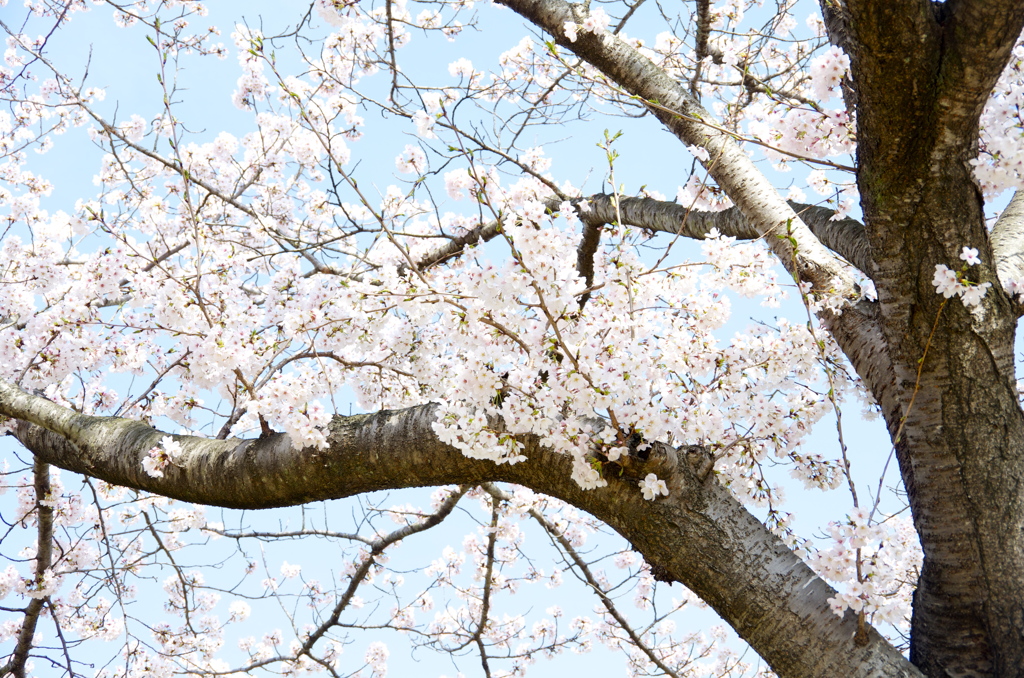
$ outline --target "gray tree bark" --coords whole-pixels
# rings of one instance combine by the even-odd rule
[[[937,3],[848,0],[851,70],[857,88],[858,178],[879,303],[879,318],[894,371],[900,406],[884,412],[894,441],[925,559],[915,599],[910,659],[928,675],[1024,676],[1024,422],[1014,381],[1013,351],[1018,308],[1001,290],[992,242],[986,229],[982,199],[968,162],[976,155],[980,114],[1024,24],[1024,5],[1016,0],[972,1]],[[984,299],[984,316],[969,313],[960,303],[943,304],[930,281],[936,264],[959,268],[959,252],[964,245],[979,249],[983,262],[969,271],[973,281],[994,286]]]
[[[113,483],[205,505],[254,509],[301,504],[386,489],[498,481],[516,483],[567,502],[594,515],[620,533],[652,564],[695,592],[729,622],[782,677],[916,677],[922,675],[870,626],[865,642],[854,642],[858,619],[851,611],[840,619],[829,609],[828,598],[836,594],[710,474],[710,460],[699,447],[675,450],[662,444],[645,460],[630,458],[604,488],[583,491],[571,478],[571,457],[540,446],[535,438],[522,439],[527,461],[511,465],[471,459],[439,441],[432,429],[436,406],[333,418],[326,450],[294,450],[285,433],[259,440],[222,440],[172,436],[184,449],[178,464],[164,469],[164,477],[150,477],[141,462],[165,434],[133,420],[82,415],[0,381],[0,414],[16,419],[14,435],[38,460]],[[653,471],[670,487],[670,496],[653,502],[643,499],[636,480]]]

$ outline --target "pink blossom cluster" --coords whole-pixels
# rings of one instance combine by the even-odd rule
[[[816,99],[823,101],[828,100],[836,93],[843,79],[849,71],[849,59],[839,47],[833,46],[811,60],[810,69],[811,87]]]
[[[610,23],[611,19],[604,9],[598,7],[588,11],[587,15],[582,22],[578,23],[574,21],[566,21],[563,27],[566,37],[571,43],[576,41],[580,30],[591,33],[600,34],[607,30]]]
[[[981,263],[977,249],[964,246],[959,257],[966,263],[959,272],[950,269],[942,264],[935,265],[935,271],[932,282],[936,289],[937,293],[948,299],[955,296],[959,297],[964,306],[970,309],[981,309],[980,305],[987,291],[991,287],[991,283],[975,283],[966,279],[965,272],[967,268]]]
[[[169,436],[165,436],[161,441],[160,446],[152,447],[142,463],[144,471],[151,477],[163,477],[165,469],[172,465],[176,465],[178,459],[182,452],[180,443],[178,443]]]
[[[894,517],[880,523],[872,521],[867,511],[855,508],[844,522],[831,522],[828,531],[831,543],[828,547],[811,553],[807,562],[822,576],[843,586],[830,601],[833,611],[840,616],[848,609],[866,614],[872,623],[889,624],[908,631],[914,584],[917,580],[923,558],[912,523],[906,518]]]
[[[1024,189],[1024,157],[1021,150],[1024,137],[1024,40],[1014,47],[1010,60],[997,83],[992,97],[988,100],[980,121],[981,131],[978,157],[971,161],[974,168],[975,175],[987,196],[995,196],[1010,188]]]

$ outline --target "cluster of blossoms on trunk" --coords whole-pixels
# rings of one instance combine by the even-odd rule
[[[980,305],[987,291],[992,286],[989,282],[982,283],[972,282],[966,278],[966,271],[980,262],[977,249],[965,247],[961,251],[960,258],[964,263],[960,271],[955,271],[942,264],[936,264],[933,282],[937,293],[948,299],[955,296],[959,298],[964,306],[971,309],[980,310]]]

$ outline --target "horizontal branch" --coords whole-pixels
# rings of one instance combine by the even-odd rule
[[[627,468],[626,476],[609,478],[607,487],[585,491],[571,479],[572,457],[541,446],[535,437],[522,437],[526,461],[512,465],[472,459],[439,441],[433,429],[437,408],[433,405],[332,419],[326,449],[293,449],[287,435],[279,434],[256,440],[221,440],[173,435],[183,454],[157,478],[146,475],[141,462],[166,434],[137,421],[82,415],[0,380],[0,414],[14,419],[13,434],[39,459],[59,467],[121,485],[207,505],[252,509],[299,504],[388,489],[495,481],[516,483],[567,502],[608,523],[648,559],[710,604],[782,676],[916,676],[921,675],[873,629],[866,647],[855,645],[856,616],[850,611],[841,619],[832,613],[827,599],[836,594],[719,483],[700,447],[679,451],[657,445],[649,460]],[[667,482],[671,496],[652,502],[643,499],[634,477],[653,471]]]
[[[742,240],[751,240],[764,237],[736,206],[720,211],[703,211],[689,208],[678,203],[641,197],[620,197],[618,213],[611,194],[596,194],[570,201],[576,206],[584,205],[579,215],[590,227],[615,223],[621,214],[622,224],[702,240],[713,227],[724,235]],[[820,242],[870,278],[871,261],[863,224],[852,218],[834,219],[835,211],[829,208],[790,201],[789,205],[800,217]],[[500,232],[500,220],[480,224],[461,236],[454,238],[426,255],[417,262],[421,270],[441,263],[464,252],[466,247],[491,240]],[[561,201],[553,196],[544,202],[548,210],[558,211]]]
[[[704,238],[711,229],[715,228],[724,235],[743,240],[759,239],[764,236],[736,206],[720,211],[699,211],[677,203],[638,197],[621,197],[618,203],[623,224],[698,239]],[[836,211],[823,207],[789,201],[790,205],[821,243],[870,277],[871,261],[863,224],[851,218],[833,220]],[[613,195],[599,194],[587,197],[588,210],[580,216],[590,223],[610,224],[618,219]]]

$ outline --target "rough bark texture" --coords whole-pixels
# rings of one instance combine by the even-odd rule
[[[286,434],[259,440],[216,440],[174,436],[184,449],[178,465],[166,468],[164,477],[154,478],[143,472],[142,460],[165,434],[136,421],[79,415],[0,381],[0,413],[19,419],[14,435],[42,461],[114,483],[192,502],[235,508],[268,508],[342,497],[384,489],[494,481],[513,482],[563,500],[594,515],[622,534],[648,560],[694,591],[728,621],[781,676],[806,677],[863,676],[908,677],[921,675],[872,628],[866,646],[854,643],[857,620],[851,612],[841,619],[831,612],[827,600],[835,593],[718,482],[700,448],[677,451],[662,445],[646,461],[630,460],[623,477],[610,478],[608,487],[584,492],[571,478],[571,458],[524,439],[527,461],[510,466],[470,459],[439,441],[433,432],[435,406],[335,418],[331,424],[328,450],[293,450]],[[635,479],[653,471],[668,482],[671,496],[651,503],[643,499]]]
[[[900,404],[884,412],[891,434],[903,429],[895,448],[926,558],[915,600],[911,658],[928,675],[1024,676],[1024,558],[1022,490],[1024,486],[1024,423],[1014,382],[1013,352],[1016,306],[1001,292],[981,198],[968,161],[975,156],[980,113],[1024,23],[1024,5],[1018,1],[952,2],[848,0],[851,64],[858,95],[858,178],[880,309],[880,321],[895,375]],[[959,252],[963,246],[977,247],[984,262],[970,269],[971,280],[993,284],[984,301],[984,316],[972,314],[955,301],[945,304],[930,282],[936,264],[959,268]],[[918,381],[918,362],[927,355]]]

